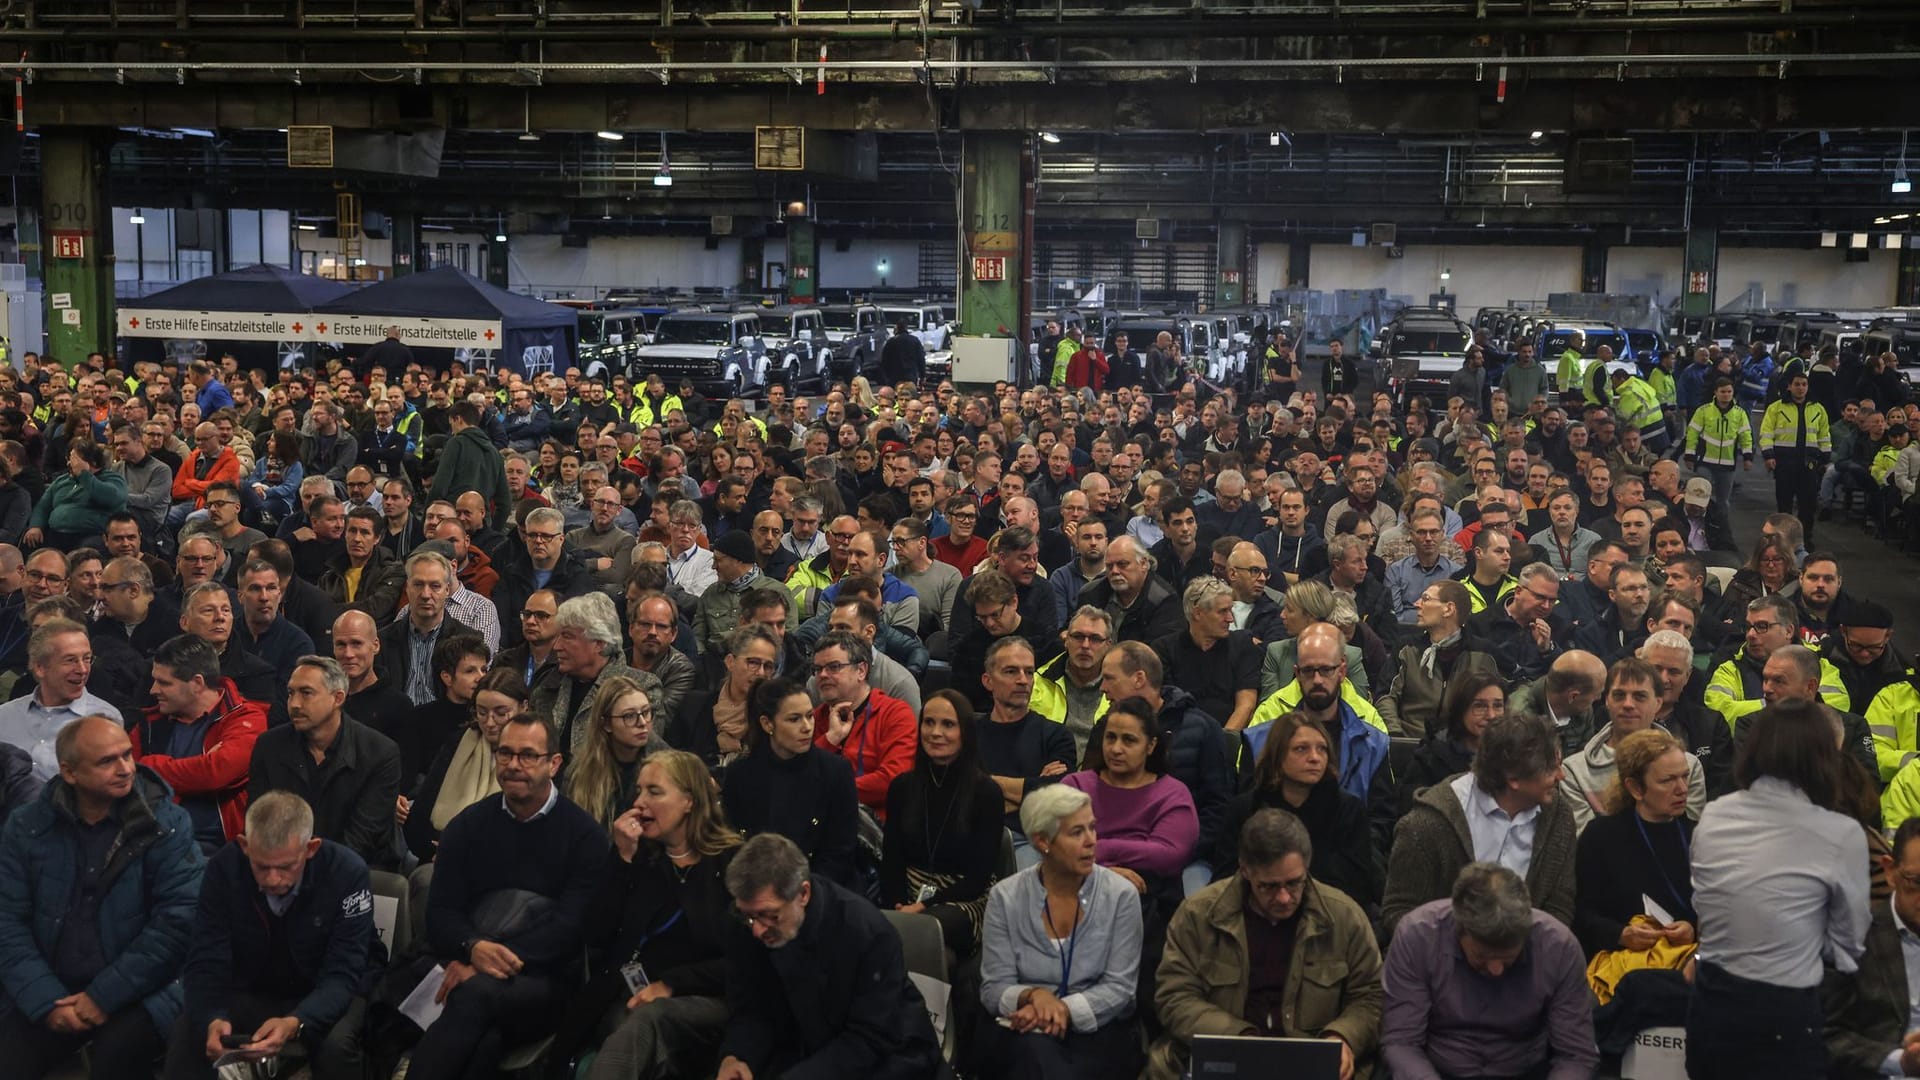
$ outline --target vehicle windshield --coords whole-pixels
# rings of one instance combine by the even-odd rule
[[[856,312],[852,310],[835,310],[830,309],[822,311],[822,319],[824,327],[829,330],[850,332],[857,329],[856,318]]]
[[[1463,352],[1467,343],[1467,336],[1456,329],[1426,328],[1415,326],[1395,330],[1385,349],[1389,355],[1399,355],[1405,353],[1452,353]]]
[[[1637,355],[1643,353],[1650,356],[1658,351],[1658,341],[1655,333],[1644,332],[1629,332],[1628,337],[1630,344]]]
[[[596,344],[603,341],[605,316],[600,314],[580,314],[578,318],[578,339],[583,344]]]
[[[730,323],[722,320],[669,317],[661,319],[656,329],[654,344],[728,345],[732,343],[730,337]]]
[[[763,313],[758,317],[763,334],[784,337],[790,334],[792,322],[792,316],[785,314]]]
[[[1144,352],[1155,344],[1160,333],[1165,332],[1171,334],[1178,343],[1180,336],[1171,325],[1164,324],[1122,324],[1115,329],[1115,333],[1124,332],[1128,335],[1130,349]]]
[[[889,326],[904,322],[910,330],[917,330],[921,328],[921,312],[917,309],[883,308],[883,315]]]

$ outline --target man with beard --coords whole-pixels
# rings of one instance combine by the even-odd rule
[[[1608,586],[1609,604],[1593,619],[1576,628],[1572,640],[1575,646],[1593,653],[1609,664],[1633,653],[1648,633],[1643,625],[1652,593],[1645,569],[1636,564],[1628,563],[1613,569]]]
[[[614,523],[624,507],[617,487],[602,486],[590,493],[588,508],[591,514],[589,523],[571,530],[566,537],[566,546],[579,554],[592,580],[604,591],[613,593],[623,586],[630,568],[636,538]]]
[[[628,634],[631,642],[630,665],[634,670],[649,673],[660,681],[661,691],[652,702],[662,729],[670,727],[679,716],[683,704],[694,694],[698,678],[696,664],[673,647],[678,632],[677,609],[663,593],[648,591],[639,595],[628,611]],[[502,654],[501,661],[508,661],[508,654]],[[736,613],[735,625],[740,624]]]
[[[263,733],[253,745],[248,777],[249,800],[257,800],[270,791],[290,791],[309,803],[315,814],[314,834],[339,843],[358,853],[370,866],[389,867],[396,863],[393,839],[396,803],[401,782],[399,749],[390,738],[349,718],[344,711],[350,683],[340,664],[328,657],[301,656],[292,672],[288,693],[289,725]]]
[[[1200,526],[1197,508],[1184,497],[1174,496],[1165,500],[1158,509],[1164,536],[1148,549],[1155,563],[1155,573],[1177,592],[1194,579],[1208,574],[1211,566],[1210,552],[1207,547],[1199,542]],[[1134,531],[1129,525],[1129,536]]]
[[[1849,601],[1841,589],[1842,581],[1837,558],[1828,552],[1816,552],[1807,556],[1802,565],[1795,602],[1798,613],[1798,638],[1801,643],[1818,651],[1832,627],[1844,620]]]

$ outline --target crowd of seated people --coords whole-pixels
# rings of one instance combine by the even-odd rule
[[[1920,674],[1894,645],[1895,615],[1811,538],[1850,489],[1871,495],[1871,525],[1897,540],[1920,465],[1920,412],[1871,379],[1831,403],[1809,395],[1807,363],[1746,409],[1716,350],[1639,366],[1602,360],[1550,395],[1539,358],[1476,341],[1480,372],[1444,401],[1362,394],[1339,356],[1316,386],[1278,334],[1245,386],[1188,378],[1171,340],[1147,343],[1156,389],[1102,384],[1106,358],[1068,335],[1059,382],[968,391],[940,381],[769,388],[765,402],[712,401],[663,379],[433,369],[414,361],[245,372],[232,361],[27,363],[0,376],[0,1005],[0,1074],[203,1079],[229,1058],[293,1055],[322,1080],[489,1076],[506,1062],[551,1077],[1185,1077],[1216,1068],[1214,1036],[1335,1041],[1338,1078],[1579,1078],[1612,1068],[1648,1028],[1682,1028],[1692,1077],[1920,1074],[1920,750]],[[1737,530],[1727,496],[1762,461],[1780,512]],[[950,984],[941,1008],[908,971]]]

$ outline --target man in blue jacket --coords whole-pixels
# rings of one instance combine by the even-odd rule
[[[37,1080],[83,1048],[89,1049],[89,1075],[97,1080],[148,1075],[183,1004],[179,982],[204,867],[188,816],[156,773],[135,764],[129,738],[120,723],[96,714],[72,721],[56,735],[55,752],[61,770],[34,801],[11,815],[0,839],[0,986],[10,1007],[0,1019],[0,1056],[8,1075]]]
[[[186,1004],[169,1038],[164,1080],[207,1080],[214,1075],[212,1065],[229,1047],[276,1053],[296,1038],[306,1046],[315,1080],[361,1080],[360,1032],[369,977],[378,948],[367,864],[349,848],[313,836],[313,812],[306,802],[290,792],[275,790],[250,803],[244,833],[209,859],[182,980]]]

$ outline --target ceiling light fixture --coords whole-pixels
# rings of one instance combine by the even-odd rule
[[[540,136],[532,132],[530,128],[530,93],[523,91],[523,131],[518,137],[518,141],[529,142],[539,141]]]
[[[666,135],[664,131],[660,134],[661,152],[661,163],[653,179],[653,186],[660,188],[669,188],[673,186],[673,180],[668,153]]]
[[[1440,280],[1445,281],[1450,280],[1451,275],[1450,268],[1443,268],[1440,273]]]
[[[625,136],[621,133],[616,131],[605,129],[596,132],[597,137],[604,140],[616,142],[623,140]]]
[[[496,222],[496,232],[494,236],[494,242],[499,243],[507,243],[507,237],[505,233],[503,217],[497,215]]]
[[[317,231],[317,225],[308,223],[301,223],[296,227],[301,231]]]
[[[1281,134],[1277,131],[1269,133],[1269,146],[1274,147],[1280,146],[1281,141]]]
[[[1909,194],[1912,190],[1912,184],[1907,172],[1906,154],[1908,141],[1908,135],[1903,130],[1898,163],[1897,163],[1890,189],[1893,194]]]
[[[1050,144],[1057,144],[1061,141],[1058,135],[1049,131],[1040,131],[1039,138],[1044,142]]]
[[[1546,134],[1543,130],[1535,129],[1529,133],[1529,138],[1534,141],[1540,141],[1544,139]]]

